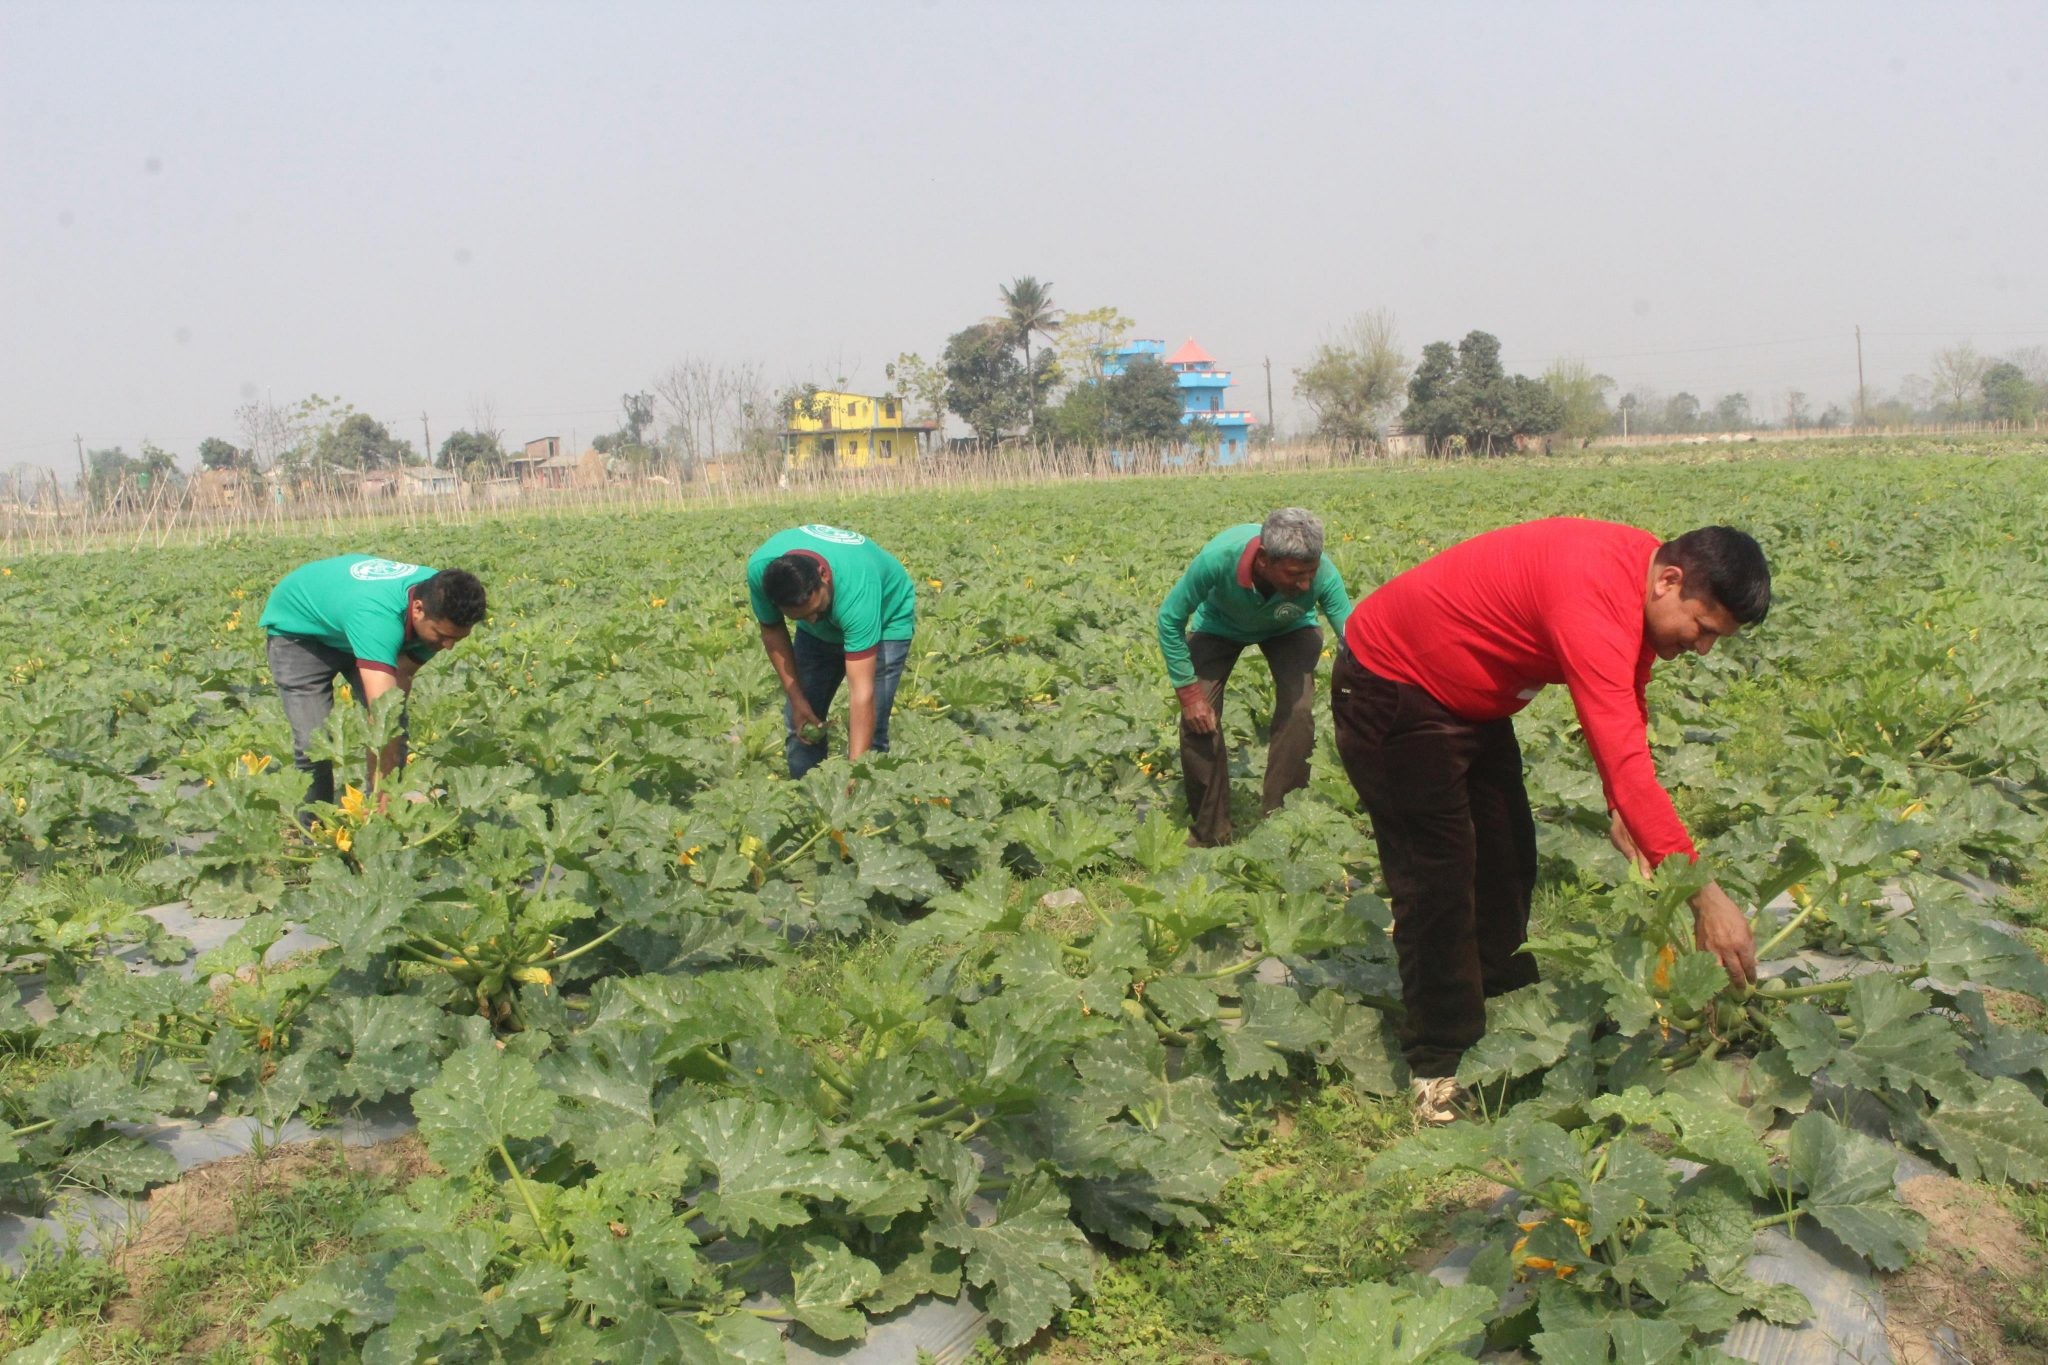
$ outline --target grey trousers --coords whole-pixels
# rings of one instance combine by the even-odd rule
[[[1198,735],[1182,724],[1180,731],[1181,764],[1194,841],[1208,847],[1231,841],[1229,754],[1221,721],[1224,686],[1242,651],[1255,646],[1265,655],[1274,678],[1275,696],[1261,806],[1267,814],[1281,806],[1288,794],[1307,785],[1314,743],[1313,682],[1322,647],[1322,631],[1311,625],[1251,645],[1196,631],[1186,636],[1193,668],[1219,720],[1215,732]]]
[[[310,775],[310,784],[304,801],[333,803],[336,794],[332,763],[309,758],[311,740],[328,718],[334,704],[333,685],[337,677],[346,680],[358,702],[363,704],[363,691],[353,655],[309,638],[273,634],[267,641],[268,662],[292,732],[294,766]]]

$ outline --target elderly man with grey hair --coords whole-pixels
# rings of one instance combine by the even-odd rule
[[[1257,645],[1268,661],[1276,688],[1261,809],[1269,814],[1307,782],[1314,741],[1313,676],[1322,652],[1319,611],[1340,639],[1352,606],[1338,569],[1323,552],[1323,526],[1310,511],[1283,507],[1259,523],[1236,525],[1215,536],[1196,556],[1162,604],[1157,619],[1160,648],[1179,699],[1181,764],[1192,826],[1191,841],[1204,846],[1228,843],[1232,836],[1228,748],[1219,721],[1225,683],[1245,646]]]

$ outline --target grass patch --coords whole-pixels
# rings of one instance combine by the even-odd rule
[[[253,1323],[271,1297],[305,1280],[316,1267],[346,1250],[358,1221],[375,1201],[426,1169],[423,1147],[411,1138],[351,1153],[332,1143],[292,1144],[258,1158],[238,1158],[197,1169],[151,1195],[150,1216],[126,1243],[104,1258],[45,1242],[30,1249],[21,1273],[0,1282],[0,1353],[31,1343],[45,1333],[68,1327],[81,1331],[83,1358],[139,1362],[200,1361],[221,1365],[277,1358],[276,1343]]]
[[[1222,1360],[1217,1341],[1237,1325],[1265,1318],[1280,1299],[1299,1292],[1397,1276],[1430,1256],[1452,1216],[1495,1193],[1478,1181],[1391,1182],[1368,1187],[1363,1170],[1373,1155],[1414,1130],[1411,1110],[1404,1101],[1374,1099],[1334,1086],[1306,1098],[1300,1110],[1277,1116],[1240,1155],[1241,1172],[1225,1189],[1209,1229],[1175,1231],[1148,1251],[1112,1253],[1099,1264],[1093,1300],[1062,1315],[1052,1336],[1029,1351],[1030,1357],[1060,1361],[1175,1362]]]

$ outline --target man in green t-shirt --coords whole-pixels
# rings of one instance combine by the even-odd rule
[[[1340,637],[1352,605],[1337,568],[1323,552],[1323,529],[1317,517],[1302,508],[1282,508],[1271,513],[1262,524],[1236,525],[1213,538],[1196,556],[1162,604],[1156,620],[1160,647],[1179,700],[1181,765],[1194,843],[1206,846],[1228,843],[1232,837],[1228,749],[1219,722],[1224,686],[1243,648],[1256,644],[1268,661],[1276,688],[1261,809],[1270,814],[1291,792],[1307,785],[1313,745],[1313,677],[1323,649],[1318,610]]]
[[[748,558],[745,576],[762,643],[785,694],[785,753],[791,777],[799,778],[827,757],[823,718],[843,678],[848,688],[848,758],[857,759],[870,750],[888,750],[890,713],[915,626],[915,590],[911,577],[900,562],[864,535],[815,523],[774,534]],[[793,640],[784,618],[798,621]]]
[[[348,554],[305,564],[286,575],[271,592],[259,622],[268,634],[267,657],[293,733],[294,765],[311,775],[307,803],[334,801],[333,765],[309,759],[309,744],[332,710],[334,680],[344,678],[365,707],[394,688],[408,695],[417,670],[437,653],[465,638],[486,613],[485,588],[474,575],[459,569],[444,570],[360,554]],[[381,776],[397,770],[406,761],[403,733],[382,751],[370,753],[366,790],[373,790]]]

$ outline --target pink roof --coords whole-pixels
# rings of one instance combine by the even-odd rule
[[[1213,358],[1195,342],[1190,336],[1180,349],[1167,359],[1166,365],[1187,365],[1214,364]]]

